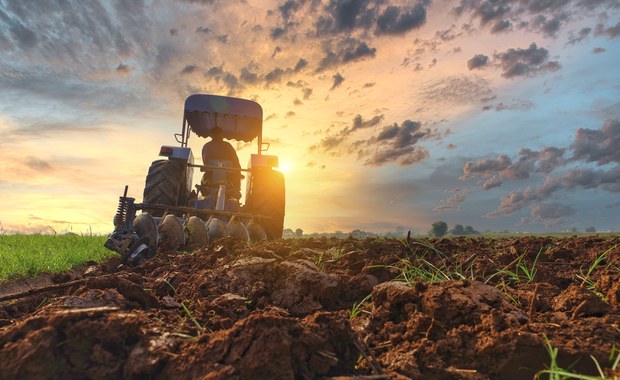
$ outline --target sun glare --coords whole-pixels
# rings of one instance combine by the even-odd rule
[[[286,161],[280,161],[279,165],[277,169],[279,171],[286,175],[286,174],[290,174],[290,173],[292,169],[292,165],[290,162]]]

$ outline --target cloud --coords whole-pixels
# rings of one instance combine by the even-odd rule
[[[460,203],[463,203],[465,200],[465,195],[468,191],[468,189],[458,188],[453,188],[455,189],[444,190],[444,193],[452,193],[452,195],[446,199],[443,199],[439,201],[440,204],[434,207],[432,210],[441,212],[448,211],[456,211],[460,210]]]
[[[247,84],[253,85],[259,82],[259,78],[257,73],[252,71],[252,67],[244,67],[240,70],[239,79],[240,81]]]
[[[369,47],[366,43],[353,38],[347,38],[338,42],[336,49],[332,49],[331,44],[327,43],[324,46],[324,57],[319,62],[315,71],[318,73],[334,67],[370,58],[374,58],[376,53],[376,49]]]
[[[200,26],[196,28],[195,32],[198,33],[207,34],[211,32],[211,31],[208,27]]]
[[[368,57],[373,58],[375,57],[376,49],[368,47],[366,43],[363,42],[356,46],[353,50],[348,50],[343,52],[342,61],[344,63],[346,63],[360,60]]]
[[[508,168],[512,164],[512,160],[508,156],[504,155],[500,155],[495,159],[481,159],[476,162],[468,161],[465,165],[463,169],[464,174],[467,178],[470,176],[489,176],[493,175],[498,172],[502,171]]]
[[[283,19],[288,21],[292,14],[296,12],[296,11],[300,9],[300,4],[294,0],[287,0],[286,2],[278,7]]]
[[[339,34],[350,34],[357,31],[374,31],[374,35],[402,35],[423,25],[426,21],[426,8],[431,1],[421,1],[415,4],[397,5],[392,5],[380,0],[345,0],[326,2],[314,25],[314,33],[316,37],[322,38]]]
[[[300,58],[297,62],[294,67],[289,67],[285,68],[275,67],[264,76],[263,79],[266,85],[269,86],[274,84],[281,83],[284,79],[294,75],[302,71],[309,64],[304,58]],[[286,85],[293,87],[301,86],[303,82],[294,83],[296,82],[289,81]]]
[[[456,204],[440,204],[442,205],[435,206],[432,210],[437,212],[452,211],[456,211],[460,209],[460,205]]]
[[[504,179],[519,180],[527,179],[536,172],[546,175],[542,184],[535,188],[529,187],[511,192],[501,197],[497,209],[484,216],[492,218],[508,215],[529,206],[536,210],[532,215],[533,220],[540,221],[547,219],[555,220],[552,210],[570,211],[547,201],[559,190],[572,191],[579,189],[599,189],[611,193],[620,193],[620,156],[616,148],[620,142],[620,120],[607,120],[599,130],[578,128],[573,141],[567,148],[547,147],[535,152],[526,148],[520,150],[518,160],[514,161],[504,154],[494,159],[481,159],[476,162],[468,161],[463,168],[464,175],[460,178],[465,180],[474,177],[484,177],[482,188],[486,190],[500,186]],[[576,162],[597,164],[601,169],[585,167],[565,167]],[[573,152],[568,160],[565,155],[567,151]],[[547,175],[555,171],[560,173],[553,176]],[[608,164],[616,164],[609,169]]]
[[[605,35],[609,38],[612,39],[618,37],[620,34],[620,22],[619,22],[614,26],[606,28],[603,24],[599,24],[596,26],[595,33],[597,35]]]
[[[401,125],[393,124],[385,127],[376,135],[370,138],[366,143],[367,148],[359,151],[357,155],[361,158],[366,158],[364,165],[379,166],[391,162],[395,162],[401,166],[408,166],[419,162],[429,157],[428,151],[424,148],[416,145],[421,141],[431,138],[437,138],[437,132],[427,128],[421,128],[421,123],[409,120],[405,120]]]
[[[52,167],[48,162],[32,156],[27,158],[24,164],[28,167],[34,170],[41,171],[48,171],[52,170]]]
[[[363,165],[376,166],[381,166],[387,163],[394,162],[401,166],[409,166],[417,163],[429,157],[429,153],[424,147],[418,147],[409,146],[393,149],[377,149],[370,158],[366,159]]]
[[[526,28],[533,31],[539,32],[548,37],[555,37],[567,21],[581,17],[584,12],[590,12],[596,9],[611,9],[619,7],[617,1],[599,1],[535,0],[521,0],[517,1],[507,0],[462,0],[452,9],[452,13],[458,17],[470,14],[474,19],[478,19],[481,27],[488,28],[491,33],[505,32],[512,29],[512,25],[516,25],[520,28]],[[607,34],[608,28],[601,26],[601,33]],[[609,29],[609,34],[614,35],[613,27]]]
[[[189,3],[194,4],[198,4],[204,6],[210,6],[216,3],[217,0],[177,0],[177,1]]]
[[[452,8],[452,11],[455,15],[460,16],[466,13],[470,12],[474,18],[478,18],[481,26],[485,26],[501,20],[508,16],[511,9],[511,0],[506,0],[484,1],[478,0],[461,0],[460,4]]]
[[[312,94],[313,92],[314,91],[310,88],[303,88],[302,91],[304,100],[308,100]]]
[[[427,82],[423,84],[420,91],[420,95],[428,101],[438,104],[454,105],[455,104],[468,104],[481,102],[492,96],[492,92],[488,85],[488,81],[475,76],[457,75],[453,76],[445,77]]]
[[[485,66],[488,65],[489,61],[489,57],[485,55],[481,54],[477,54],[469,60],[467,62],[467,67],[471,70],[480,68]]]
[[[597,170],[588,168],[567,170],[559,179],[563,185],[568,189],[582,188],[585,189],[595,189],[600,188],[608,192],[613,193],[620,192],[620,164],[608,170]]]
[[[544,36],[551,37],[556,37],[558,32],[561,28],[563,22],[568,20],[568,14],[560,14],[553,17],[549,18],[543,15],[539,15],[534,18],[530,25],[534,30],[538,30],[542,32]]]
[[[115,72],[120,75],[125,75],[131,73],[133,70],[133,68],[126,64],[121,63],[116,67]]]
[[[39,2],[35,3],[9,2],[0,16],[0,27],[5,24],[13,41],[15,49],[27,51],[30,59],[56,63],[71,62],[71,66],[78,67],[86,63],[95,64],[97,60],[101,60],[101,64],[109,64],[108,59],[116,59],[147,50],[151,47],[148,38],[150,31],[146,4],[142,2],[122,2],[108,6],[96,1],[88,2]],[[84,52],[106,52],[106,55],[84,53]]]
[[[333,75],[332,80],[333,78],[333,83],[331,88],[329,89],[332,90],[333,90],[338,87],[343,83],[345,79],[340,73],[337,73]]]
[[[0,62],[0,85],[5,95],[10,94],[29,97],[30,104],[36,104],[39,100],[44,107],[53,104],[63,104],[64,107],[73,106],[81,110],[99,110],[106,111],[113,110],[117,113],[129,110],[137,104],[144,104],[152,99],[144,92],[118,85],[113,81],[102,83],[88,80],[75,76],[75,73],[68,71],[58,72],[52,67],[48,68],[42,67],[13,67],[5,65]],[[113,76],[108,66],[104,71]]]
[[[403,9],[397,6],[388,6],[377,19],[376,32],[377,35],[388,34],[396,35],[403,34],[411,30],[422,26],[426,21],[426,11],[424,3],[419,3],[408,9]]]
[[[573,152],[572,160],[582,160],[586,162],[596,162],[599,166],[613,162],[620,163],[620,120],[608,120],[604,122],[602,129],[594,130],[583,128],[577,129],[574,141],[570,147]]]
[[[536,43],[532,43],[527,49],[513,48],[509,49],[504,52],[494,54],[494,60],[498,62],[503,71],[502,76],[506,78],[513,78],[523,76],[533,76],[542,73],[556,71],[560,68],[560,64],[556,61],[549,61],[549,53],[547,49],[537,47]]]
[[[321,139],[319,143],[309,147],[309,151],[312,152],[319,149],[325,151],[325,152],[332,151],[341,146],[341,145],[345,140],[345,136],[341,135],[330,135],[332,136],[327,136]]]
[[[14,21],[9,25],[9,30],[12,37],[19,47],[24,50],[28,50],[35,47],[37,44],[38,40],[35,32],[19,22]]]
[[[508,194],[501,197],[497,209],[484,215],[489,218],[497,218],[505,215],[509,215],[525,207],[545,200],[555,192],[561,188],[561,185],[551,177],[547,177],[542,185],[534,189],[528,186],[525,190],[519,190],[513,191]]]
[[[477,176],[480,177],[496,177],[506,179],[518,180],[529,178],[532,173],[541,173],[548,174],[565,163],[564,154],[566,150],[554,147],[546,147],[537,152],[526,148],[520,150],[518,160],[514,161],[506,155],[501,155],[494,159],[481,159],[476,162],[468,161],[465,165],[463,169],[464,174],[462,179],[466,179]],[[486,180],[482,187],[486,189],[498,186],[502,182],[497,179],[490,181]]]
[[[187,65],[181,70],[181,74],[184,75],[192,74],[193,73],[197,72],[199,68],[198,67],[197,65],[191,64],[192,65]]]
[[[279,83],[286,71],[280,68],[276,68],[266,74],[264,79],[267,85],[269,85],[275,83]]]
[[[229,38],[228,34],[223,34],[215,36],[215,40],[219,42],[224,44],[228,43]]]
[[[360,129],[371,128],[379,124],[383,120],[384,116],[383,114],[375,116],[369,120],[365,120],[362,116],[358,114],[354,118],[350,127],[346,127],[342,129],[337,133],[323,138],[320,143],[311,147],[311,150],[320,149],[324,151],[328,151],[333,150],[341,145],[351,134]],[[356,147],[366,143],[365,139],[360,142],[355,143],[352,145]]]
[[[576,209],[572,208],[572,207],[555,202],[550,202],[548,203],[542,203],[531,206],[531,216],[534,221],[544,223],[548,227],[553,227],[562,224],[566,217],[576,214]]]
[[[57,121],[47,118],[43,121],[39,120],[21,120],[18,127],[13,128],[3,131],[4,135],[12,139],[20,137],[28,137],[34,134],[39,138],[56,138],[60,136],[81,134],[93,136],[83,136],[87,139],[110,131],[111,129],[98,126],[93,122],[89,121],[89,127],[84,126],[84,119],[77,121]]]
[[[293,69],[293,71],[297,73],[298,72],[302,71],[304,68],[308,66],[308,61],[302,58],[300,58]]]
[[[356,115],[350,127],[345,127],[335,134],[324,137],[318,144],[313,145],[309,148],[310,152],[318,150],[335,155],[341,155],[339,148],[347,148],[348,153],[357,153],[358,158],[364,161],[364,165],[371,166],[381,166],[388,163],[396,163],[401,166],[408,166],[419,162],[429,157],[429,152],[424,148],[419,146],[419,142],[430,139],[438,139],[440,135],[437,130],[421,127],[421,123],[409,120],[405,120],[401,125],[395,123],[381,128],[379,132],[366,139],[361,139],[349,144],[348,139],[352,134],[361,129],[376,128],[385,116],[381,114],[375,116],[369,120],[365,120],[361,115]]]
[[[351,130],[353,131],[358,129],[369,128],[374,126],[378,124],[384,119],[384,115],[383,114],[374,116],[372,119],[368,120],[364,120],[361,115],[359,115],[359,114],[355,116]]]
[[[283,27],[279,27],[279,26],[271,29],[270,38],[271,36],[272,40],[276,40],[284,35],[285,35],[286,31]]]
[[[434,35],[443,41],[451,41],[455,39],[459,36],[460,36],[460,33],[456,33],[455,30],[456,29],[455,25],[451,25],[451,27],[447,29],[438,31]]]
[[[484,190],[488,190],[492,188],[499,187],[503,184],[503,181],[499,175],[494,175],[483,182],[482,187]]]
[[[449,203],[461,203],[465,200],[465,196],[462,194],[458,193],[453,195],[446,200]]]
[[[489,31],[493,34],[496,34],[510,31],[512,28],[512,23],[508,20],[497,20]]]
[[[495,110],[499,112],[500,111],[509,110],[526,111],[532,109],[535,105],[531,101],[527,100],[523,100],[513,99],[512,103],[506,104],[502,102],[498,103],[495,107]]]
[[[576,36],[573,32],[570,33],[568,41],[567,40],[567,45],[574,45],[581,42],[582,41],[588,37],[592,31],[592,28],[587,27],[583,27],[585,28],[580,29]]]

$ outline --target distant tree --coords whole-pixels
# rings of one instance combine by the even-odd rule
[[[460,236],[465,235],[465,232],[462,224],[456,224],[452,230],[451,229],[450,233],[455,236]]]
[[[297,228],[294,233],[296,237],[302,237],[303,235],[303,230],[299,228]]]
[[[473,227],[468,225],[464,229],[464,234],[467,235],[479,234],[479,231],[474,230],[474,228]]]
[[[432,224],[432,228],[430,232],[429,233],[433,236],[437,237],[441,237],[445,235],[446,234],[448,230],[448,226],[446,222],[442,221],[439,221]]]
[[[585,229],[585,232],[592,233],[596,232],[596,231],[595,227],[589,227]]]
[[[401,226],[398,226],[395,231],[395,235],[398,237],[402,237],[405,236],[405,228]]]
[[[357,229],[355,229],[349,233],[349,237],[359,239],[371,237],[376,236],[374,233]]]

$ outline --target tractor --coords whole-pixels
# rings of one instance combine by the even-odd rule
[[[285,205],[285,185],[282,173],[273,169],[279,167],[278,156],[264,154],[270,146],[262,141],[262,107],[256,102],[244,99],[214,95],[195,94],[188,97],[185,102],[181,132],[174,135],[180,146],[162,145],[158,155],[165,158],[152,162],[146,177],[142,203],[136,203],[134,198],[127,196],[128,186],[119,198],[118,209],[114,217],[114,231],[107,239],[105,247],[122,254],[124,264],[137,265],[154,256],[160,247],[175,248],[188,244],[205,244],[212,240],[232,235],[251,241],[278,239],[282,237]],[[250,142],[256,139],[258,146],[255,154],[251,154],[247,168],[241,168],[229,159],[210,158],[201,165],[195,163],[188,141],[192,132],[202,138],[218,136],[225,139]],[[194,169],[199,169],[203,173],[201,183],[192,187]],[[245,204],[240,201],[241,180],[245,180]]]

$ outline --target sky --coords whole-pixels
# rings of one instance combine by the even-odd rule
[[[194,0],[44,0],[0,0],[0,232],[111,232],[118,198],[127,184],[131,196],[141,203],[145,176],[161,145],[177,145],[173,135],[181,131],[184,99],[197,92],[246,98],[261,103],[264,113],[263,140],[270,143],[268,154],[278,155],[287,186],[285,227],[311,232],[408,230],[424,234],[435,221],[474,226],[475,230],[545,232],[595,227],[597,231],[620,230],[620,29],[620,0],[258,0],[254,1]],[[256,145],[233,142],[244,166]],[[205,140],[193,135],[188,142],[198,160]]]

